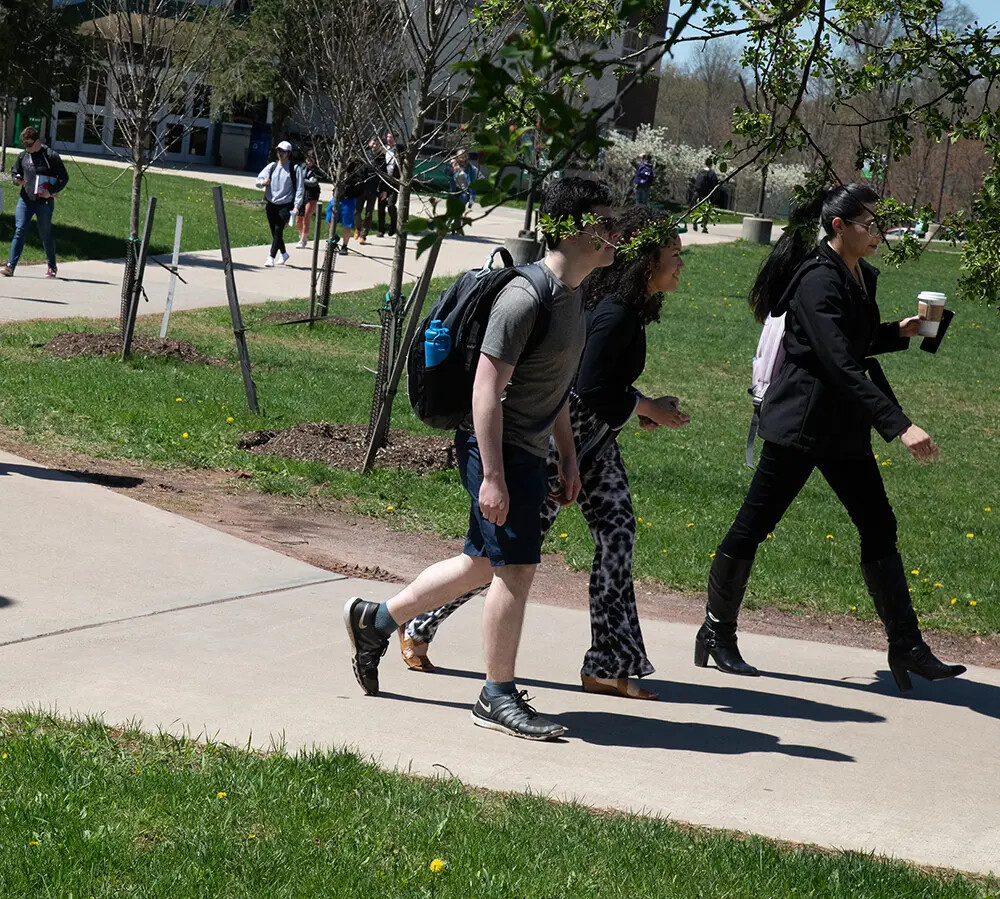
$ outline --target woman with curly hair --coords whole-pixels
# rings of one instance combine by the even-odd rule
[[[584,691],[641,699],[657,699],[656,694],[642,688],[634,679],[654,671],[647,659],[637,613],[632,573],[636,525],[626,470],[615,438],[635,413],[644,429],[686,426],[690,418],[679,409],[677,397],[647,397],[632,385],[645,369],[647,323],[658,321],[664,293],[675,291],[682,266],[680,240],[665,213],[638,206],[621,215],[618,228],[631,248],[619,251],[612,266],[594,272],[584,284],[587,307],[587,341],[570,400],[571,417],[582,484],[578,500],[596,546],[589,587],[592,645],[585,655],[581,675]],[[414,618],[399,633],[405,663],[414,670],[433,671],[426,649],[443,620],[475,594],[470,593],[432,612]],[[552,526],[560,506],[551,498],[542,509],[543,534]],[[549,456],[550,484],[558,475],[555,450]]]

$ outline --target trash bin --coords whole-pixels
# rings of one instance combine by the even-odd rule
[[[247,170],[254,172],[260,172],[267,163],[271,148],[271,131],[270,126],[263,127],[253,126],[250,133],[250,140],[247,155]]]

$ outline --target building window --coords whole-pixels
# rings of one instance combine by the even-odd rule
[[[103,144],[104,115],[86,115],[84,125],[83,144],[92,145],[98,146]]]
[[[92,70],[88,71],[88,78],[86,88],[86,103],[93,106],[105,106],[107,95],[107,78],[104,70]]]
[[[192,128],[189,145],[190,147],[189,154],[196,156],[207,156],[208,152],[208,129],[203,127]]]
[[[640,33],[638,29],[634,27],[630,27],[625,30],[623,37],[623,54],[628,55],[638,53],[644,50],[648,47],[648,37]]]
[[[57,115],[55,140],[61,142],[72,143],[76,143],[77,115],[75,111],[60,111]]]
[[[58,98],[60,102],[75,103],[79,102],[80,96],[80,88],[78,84],[65,84],[60,86],[58,94]]]
[[[179,154],[183,152],[183,145],[184,127],[180,124],[171,124],[166,127],[164,143],[165,145],[165,152],[173,154]]]
[[[211,112],[211,89],[209,85],[199,84],[194,86],[193,95],[193,111],[192,113],[194,118],[210,118]]]

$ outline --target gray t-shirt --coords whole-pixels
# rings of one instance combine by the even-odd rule
[[[503,442],[520,447],[538,456],[546,457],[553,425],[575,376],[586,339],[586,324],[581,290],[568,288],[543,263],[542,268],[551,285],[553,294],[549,327],[540,344],[522,356],[537,317],[538,303],[527,279],[517,277],[501,292],[494,304],[481,347],[482,352],[514,367],[511,379],[502,397],[503,425]],[[473,431],[471,414],[463,424],[464,430]]]

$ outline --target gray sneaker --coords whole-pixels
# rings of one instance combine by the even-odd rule
[[[472,722],[478,726],[499,731],[520,738],[539,741],[556,739],[566,734],[566,728],[542,717],[527,703],[527,691],[523,690],[517,693],[491,697],[486,696],[484,688],[472,709]]]

